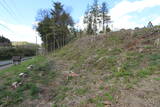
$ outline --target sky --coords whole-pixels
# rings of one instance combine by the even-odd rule
[[[0,35],[2,35],[8,38],[12,41],[25,41],[35,43],[36,41],[36,37],[38,37],[38,43],[41,43],[40,37],[39,37],[37,32],[33,29],[35,27],[33,27],[36,23],[36,19],[37,13],[39,9],[50,9],[52,6],[52,1],[56,2],[57,1],[62,2],[66,11],[70,13],[74,20],[75,24],[76,27],[80,29],[84,29],[83,19],[84,13],[88,4],[92,4],[93,0],[0,0]],[[109,10],[109,14],[111,18],[112,23],[110,25],[112,30],[117,30],[122,28],[129,29],[129,28],[142,27],[147,26],[147,24],[150,20],[155,25],[156,25],[160,24],[160,0],[99,0],[100,5],[104,1],[108,3]]]

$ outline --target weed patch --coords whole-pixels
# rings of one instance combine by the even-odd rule
[[[78,88],[80,89],[76,89],[75,92],[77,95],[83,95],[89,91],[87,88]]]

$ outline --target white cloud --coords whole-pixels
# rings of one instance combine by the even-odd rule
[[[154,18],[156,19],[152,21],[153,25],[159,25],[160,23],[160,16],[156,18]]]
[[[122,28],[133,28],[139,26],[137,27],[141,27],[144,26],[140,24],[131,20],[133,17],[134,16],[130,16],[127,14],[134,12],[140,12],[145,9],[147,8],[154,7],[160,5],[160,0],[144,0],[136,1],[132,2],[127,0],[124,0],[120,2],[112,8],[110,12],[111,18],[113,21],[113,26],[119,29]]]
[[[127,29],[132,28],[134,28],[138,26],[138,27],[142,27],[144,26],[133,21],[130,21],[132,17],[133,16],[125,15],[127,16],[123,16],[119,19],[114,21],[116,22],[113,22],[113,26],[112,30],[115,30],[123,28]]]
[[[116,6],[112,8],[110,12],[113,19],[117,19],[118,17],[123,16],[129,13],[134,12],[139,12],[146,8],[152,7],[160,5],[160,0],[143,0],[132,2],[125,0],[122,1],[116,5]]]
[[[150,13],[152,15],[145,17],[139,17],[139,21],[141,21],[141,24],[139,23],[135,20],[132,19],[136,16],[134,16],[131,14],[129,13],[136,12],[137,12],[137,17],[139,13],[140,14],[143,14],[141,13],[144,9],[153,7],[158,6],[160,6],[160,0],[142,0],[132,1],[132,2],[128,0],[122,0],[122,1],[118,3],[112,8],[111,9],[109,13],[109,14],[111,17],[112,21],[111,26],[112,30],[115,30],[123,28],[127,29],[130,28],[141,27],[146,26],[149,21],[152,21],[154,25],[160,24],[160,17],[157,15]],[[80,29],[84,29],[86,26],[83,22],[84,17],[82,16],[81,16],[78,23],[75,24],[76,28]],[[150,20],[151,19],[153,20]]]
[[[1,26],[0,28],[4,28],[2,29],[0,29],[0,34],[2,34],[6,37],[10,39],[12,41],[25,41],[33,43],[37,42],[36,41],[36,35],[38,38],[38,42],[40,45],[41,41],[41,40],[36,31],[32,29],[32,26],[23,25],[13,24],[8,23],[3,21],[0,21],[0,25],[1,24],[7,27],[8,28],[5,28]]]
[[[79,30],[82,29],[80,30],[84,30],[86,28],[86,24],[84,24],[84,23],[83,19],[84,21],[84,16],[81,16],[78,22],[78,23],[75,24],[75,28]]]

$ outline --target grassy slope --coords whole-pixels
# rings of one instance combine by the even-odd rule
[[[157,34],[147,29],[143,29],[138,31],[123,31],[111,33],[107,36],[101,35],[97,37],[90,36],[81,38],[73,43],[60,50],[53,55],[57,62],[60,60],[60,64],[62,64],[62,60],[67,67],[61,70],[62,72],[66,70],[75,72],[81,75],[80,76],[72,79],[65,87],[70,89],[66,91],[64,98],[57,102],[58,105],[62,104],[72,106],[95,106],[104,107],[103,101],[111,101],[114,105],[119,101],[118,96],[121,90],[131,89],[139,82],[144,78],[150,75],[159,74],[160,64],[160,56],[159,54],[160,50],[154,46],[154,42],[160,35]]]
[[[125,31],[113,32],[107,35],[93,36],[87,36],[80,38],[61,49],[50,55],[46,58],[42,57],[39,57],[24,63],[18,67],[13,67],[3,71],[1,71],[0,77],[1,79],[0,92],[0,104],[10,106],[14,104],[35,106],[36,105],[54,106],[63,107],[61,106],[73,107],[77,106],[84,107],[84,106],[91,107],[97,106],[98,107],[104,107],[103,101],[109,101],[115,106],[119,100],[121,90],[130,90],[144,78],[154,74],[159,75],[160,63],[160,56],[159,54],[160,50],[154,46],[154,40],[160,36],[156,33],[151,33],[150,35],[150,30],[143,29],[136,31]],[[15,90],[11,89],[10,86],[14,81],[23,81],[23,85]],[[67,77],[64,75],[66,71],[72,71],[80,75],[77,77]],[[22,80],[17,76],[19,72],[28,72],[28,77],[24,80]],[[36,65],[32,71],[27,71],[26,68],[30,64]],[[156,77],[155,80],[159,82],[159,77]]]
[[[13,66],[4,70],[0,71],[0,105],[3,106],[9,106],[13,107],[15,105],[16,107],[19,103],[22,107],[21,103],[22,101],[26,101],[29,100],[27,103],[31,100],[40,98],[39,94],[41,90],[42,91],[40,87],[43,87],[38,85],[40,84],[44,85],[43,84],[47,85],[47,82],[48,84],[50,78],[54,79],[55,73],[53,72],[49,72],[51,68],[49,65],[48,60],[46,60],[46,58],[42,56],[38,56],[40,57],[34,57],[33,59],[23,62],[21,65]],[[15,82],[21,82],[22,84],[21,86],[15,89],[14,89],[10,86]],[[23,78],[19,77],[19,74],[23,72],[27,74],[27,77]],[[34,65],[34,69],[31,71],[26,68],[30,65]],[[47,76],[43,73],[48,73]],[[43,75],[43,77],[40,76]]]

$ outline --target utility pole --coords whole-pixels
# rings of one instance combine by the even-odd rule
[[[36,57],[38,53],[37,50],[38,46],[37,48],[37,35],[36,38]]]

